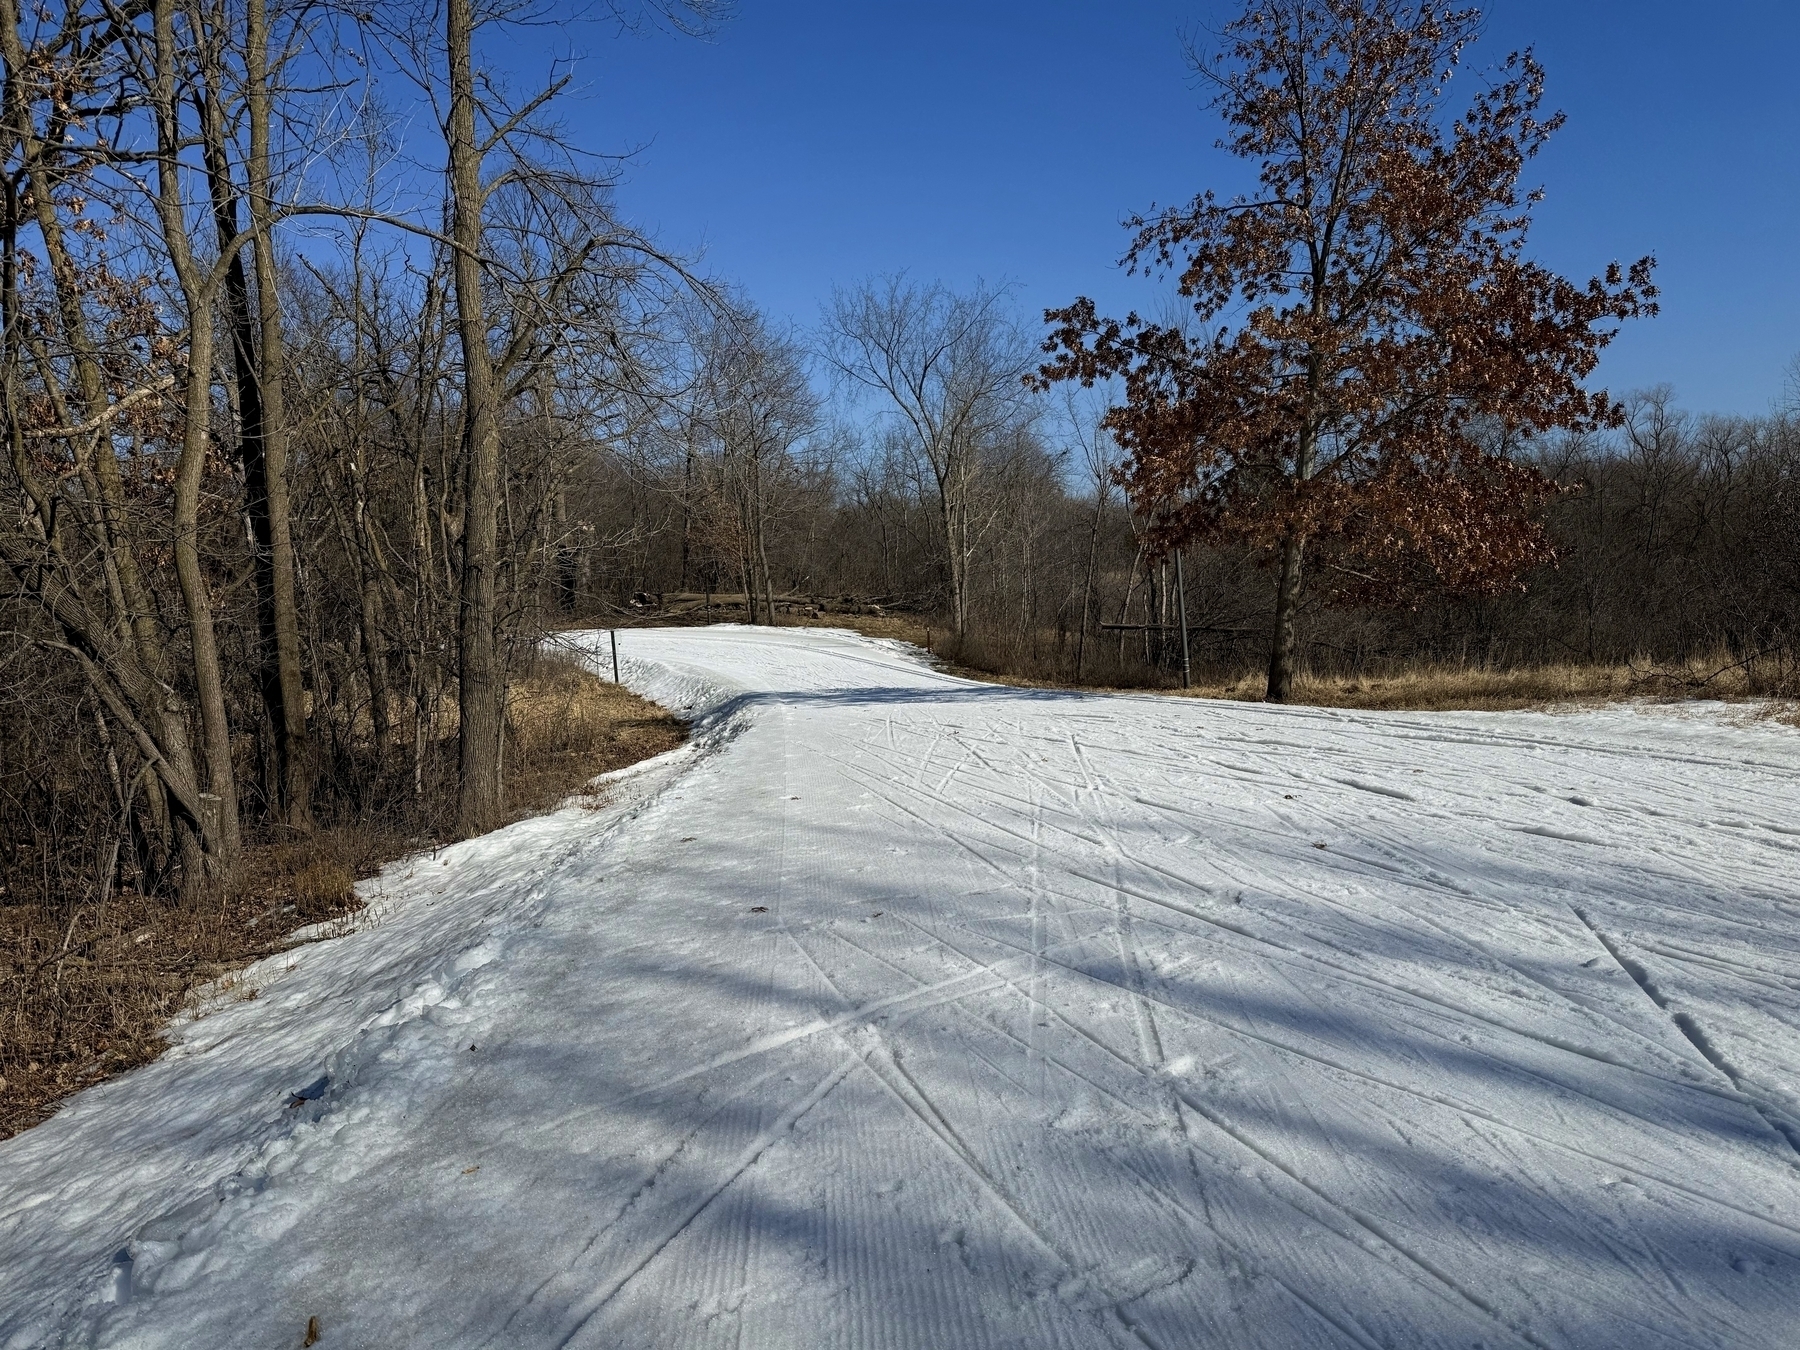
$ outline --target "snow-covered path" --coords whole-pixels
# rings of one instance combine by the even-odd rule
[[[717,628],[620,634],[630,684],[702,718],[692,745],[621,779],[606,809],[573,808],[394,870],[373,927],[257,967],[255,1002],[222,1001],[158,1064],[84,1095],[53,1121],[0,1147],[0,1345],[283,1346],[318,1317],[321,1346],[1150,1347],[1786,1347],[1800,1340],[1800,735],[1699,710],[1518,714],[1376,714],[1018,691],[945,678],[896,647],[839,634]]]

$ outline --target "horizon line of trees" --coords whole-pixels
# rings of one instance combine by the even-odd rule
[[[596,538],[616,542],[585,571],[589,583],[569,600],[569,619],[657,623],[661,611],[633,600],[712,597],[715,616],[769,624],[806,610],[907,613],[939,627],[942,652],[1003,672],[1098,684],[1163,684],[1180,672],[1174,550],[1158,551],[1153,527],[1117,483],[1118,454],[1097,424],[1098,408],[1046,402],[978,454],[963,484],[969,548],[953,581],[940,490],[924,451],[891,434],[860,443],[838,430],[771,474],[756,556],[774,560],[746,600],[746,551],[728,523],[738,515],[709,484],[728,482],[728,452],[715,445],[716,460],[624,455],[609,465],[592,500]],[[1720,653],[1733,661],[1764,662],[1776,687],[1800,662],[1800,408],[1755,417],[1687,413],[1665,386],[1627,396],[1622,427],[1559,436],[1514,453],[1554,487],[1540,511],[1547,555],[1503,591],[1470,593],[1425,586],[1372,602],[1356,576],[1335,590],[1329,554],[1317,557],[1324,580],[1304,597],[1296,623],[1301,665],[1321,673],[1364,674],[1421,663],[1503,668],[1558,664],[1671,666]],[[1280,553],[1266,544],[1200,542],[1181,548],[1194,668],[1212,676],[1244,674],[1266,661]]]

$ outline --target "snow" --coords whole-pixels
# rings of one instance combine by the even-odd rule
[[[697,720],[688,746],[613,779],[605,806],[581,805],[388,869],[358,930],[271,958],[178,1027],[161,1061],[80,1095],[49,1123],[0,1145],[0,1347],[296,1345],[315,1316],[322,1347],[509,1346],[1790,1347],[1800,1337],[1800,735],[1707,710],[1616,708],[1560,714],[1381,714],[1003,689],[942,676],[905,648],[832,632],[720,628],[620,633],[627,683]]]

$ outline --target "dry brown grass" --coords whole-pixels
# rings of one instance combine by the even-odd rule
[[[1305,705],[1378,710],[1518,710],[1573,703],[1591,703],[1643,696],[1648,692],[1626,667],[1588,667],[1559,665],[1507,670],[1423,666],[1378,674],[1335,676],[1304,672],[1297,675],[1291,702]],[[1245,701],[1262,701],[1265,676],[1247,673],[1234,679],[1207,679],[1190,690],[1171,690],[1177,694]]]
[[[196,987],[284,947],[294,929],[347,915],[357,907],[353,885],[404,846],[364,830],[325,830],[302,842],[251,842],[237,887],[186,909],[129,890],[113,895],[101,912],[79,907],[73,915],[55,914],[35,902],[0,907],[0,1085],[0,1139],[47,1117],[61,1097],[154,1058],[164,1048],[163,1027]]]
[[[621,686],[599,679],[572,660],[553,657],[544,659],[514,685],[509,699],[506,774],[509,807],[520,816],[551,809],[601,774],[622,768],[679,746],[686,737],[685,725],[671,714]]]
[[[130,891],[113,894],[103,909],[57,913],[34,901],[0,905],[0,1140],[45,1118],[69,1094],[148,1061],[164,1049],[163,1028],[203,984],[229,997],[254,998],[254,987],[233,990],[234,970],[288,946],[295,930],[336,919],[348,922],[359,906],[354,883],[418,847],[417,833],[365,823],[320,831],[305,840],[251,840],[235,887],[188,909]],[[552,809],[596,776],[680,745],[685,727],[660,708],[565,661],[545,660],[515,684],[508,711],[507,792],[514,818]]]
[[[1753,715],[1800,727],[1800,673],[1791,662],[1767,658],[1745,663],[1728,654],[1716,653],[1680,662],[1656,662],[1647,658],[1617,665],[1568,663],[1501,669],[1449,664],[1414,664],[1372,673],[1338,675],[1304,670],[1297,675],[1291,702],[1305,705],[1373,710],[1517,710],[1635,700],[1672,702],[1703,699],[1756,704]],[[805,626],[850,628],[867,636],[897,639],[942,648],[949,632],[910,614],[880,616],[830,614],[797,622]],[[1198,674],[1191,689],[1157,685],[1152,691],[1178,696],[1262,702],[1266,678],[1260,670],[1228,675]],[[1026,688],[1065,688],[1067,682],[972,667],[939,657],[941,667],[952,673],[987,682]],[[1104,692],[1145,692],[1145,686],[1083,685]]]
[[[1619,665],[1560,664],[1504,669],[1451,665],[1416,665],[1376,673],[1331,675],[1303,671],[1297,676],[1292,702],[1317,706],[1381,710],[1513,710],[1637,700],[1673,702],[1700,699],[1734,702],[1758,701],[1772,717],[1792,716],[1793,673],[1771,665],[1762,671],[1717,656],[1677,663],[1638,662]],[[1260,702],[1265,678],[1259,673],[1204,681],[1190,691],[1169,691],[1196,696]]]
[[[868,637],[899,640],[925,647],[946,636],[948,631],[942,624],[934,625],[914,614],[905,613],[873,614],[823,613],[817,617],[801,616],[790,618],[783,616],[783,626],[850,629]]]

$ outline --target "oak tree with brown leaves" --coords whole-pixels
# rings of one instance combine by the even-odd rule
[[[1618,403],[1582,385],[1623,319],[1655,313],[1651,257],[1578,285],[1523,255],[1537,191],[1520,189],[1521,172],[1564,119],[1539,115],[1545,75],[1529,51],[1514,55],[1454,113],[1451,84],[1480,13],[1399,0],[1255,0],[1221,32],[1219,50],[1194,62],[1231,134],[1219,147],[1260,165],[1258,191],[1223,202],[1208,190],[1186,205],[1134,219],[1127,268],[1174,276],[1194,319],[1170,324],[1102,318],[1087,298],[1052,312],[1041,382],[1119,380],[1122,393],[1106,424],[1128,456],[1122,480],[1164,549],[1193,540],[1259,545],[1278,574],[1267,698],[1290,696],[1304,565],[1320,573],[1333,596],[1367,602],[1403,598],[1429,586],[1476,592],[1502,590],[1552,554],[1536,510],[1557,489],[1513,452],[1546,432],[1618,425]]]

